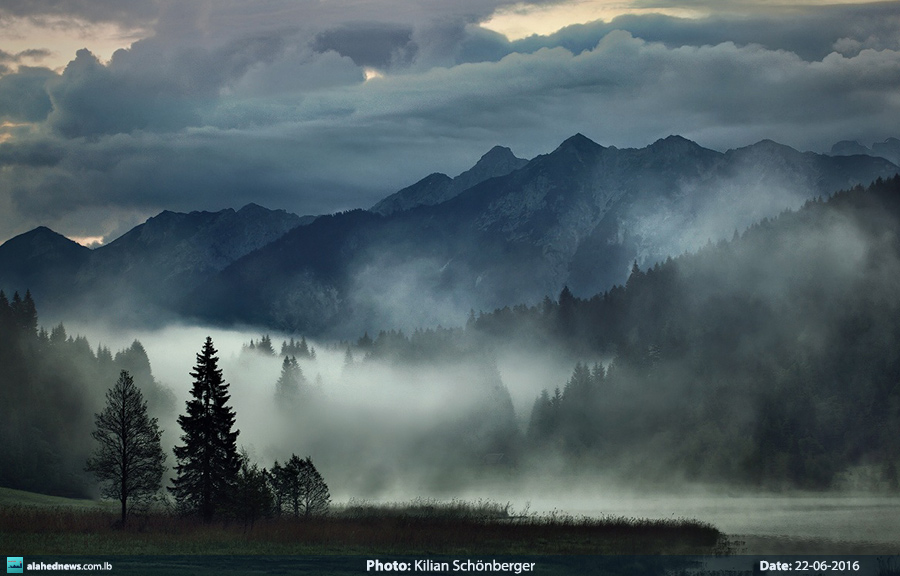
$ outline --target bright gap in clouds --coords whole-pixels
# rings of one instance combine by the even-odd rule
[[[571,1],[548,5],[538,5],[523,2],[500,8],[486,21],[481,23],[482,27],[502,34],[510,40],[516,40],[536,34],[541,35],[551,34],[569,25],[582,24],[599,20],[609,21],[618,16],[629,14],[647,14],[651,13],[688,18],[702,17],[708,12],[687,8],[633,8],[633,2],[626,2],[611,0],[569,0]]]
[[[48,49],[52,54],[37,61],[28,61],[23,64],[44,66],[61,71],[74,58],[77,50],[87,48],[103,62],[107,62],[116,50],[129,47],[136,41],[149,35],[151,31],[140,28],[128,29],[113,23],[92,23],[69,17],[47,17],[37,19],[13,17],[0,19],[0,49],[13,54],[32,49]]]
[[[384,77],[384,74],[376,69],[372,68],[364,68],[364,77],[366,82],[370,80]]]
[[[104,236],[69,236],[69,239],[81,245],[89,248],[93,248],[98,247],[104,244]]]
[[[554,4],[537,4],[521,2],[499,8],[488,20],[481,23],[482,27],[502,34],[512,41],[535,35],[549,35],[567,26],[601,20],[607,22],[621,15],[657,14],[683,18],[700,18],[718,14],[747,15],[796,10],[803,7],[842,4],[865,4],[886,3],[893,0],[735,0],[731,1],[705,0],[686,2],[684,6],[677,6],[678,2],[659,2],[667,6],[654,6],[653,0],[565,0]]]
[[[4,142],[13,138],[12,132],[17,128],[29,125],[26,123],[17,123],[6,121],[2,121],[4,122],[0,122],[0,145]]]

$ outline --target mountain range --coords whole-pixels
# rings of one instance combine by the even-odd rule
[[[474,167],[453,178],[435,173],[366,209],[306,218],[250,204],[237,211],[161,213],[107,245],[89,250],[42,226],[0,245],[0,286],[8,291],[30,289],[44,311],[62,317],[103,315],[126,322],[163,321],[168,318],[190,318],[206,322],[248,324],[313,335],[356,336],[367,330],[461,323],[470,309],[490,309],[555,296],[565,284],[579,295],[595,294],[625,280],[634,262],[644,266],[730,236],[757,221],[802,204],[807,199],[893,175],[900,169],[888,159],[869,154],[848,154],[846,145],[831,155],[802,152],[768,140],[720,153],[675,135],[638,149],[606,148],[577,133],[551,152],[525,161],[499,145],[483,156]]]
[[[895,164],[900,165],[900,139],[894,138],[888,138],[882,142],[875,142],[869,147],[862,144],[857,141],[845,140],[837,143],[833,145],[830,151],[831,155],[866,155],[885,158]]]

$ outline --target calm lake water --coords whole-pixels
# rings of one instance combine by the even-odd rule
[[[900,554],[900,498],[877,496],[810,495],[792,496],[777,495],[713,496],[684,495],[680,496],[613,496],[593,498],[559,498],[530,500],[531,511],[540,513],[554,510],[588,516],[620,516],[646,518],[690,518],[709,522],[736,540],[742,542],[744,553],[839,553]]]
[[[759,553],[796,551],[848,553],[846,552],[900,554],[900,498],[869,496],[683,496],[607,498],[591,502],[577,501],[565,502],[565,498],[557,502],[532,502],[532,508],[539,512],[554,508],[588,516],[624,516],[646,518],[692,518],[709,522],[736,540],[745,542],[745,553]]]

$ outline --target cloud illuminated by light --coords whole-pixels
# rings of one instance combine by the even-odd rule
[[[73,241],[83,246],[90,248],[95,248],[103,245],[104,241],[104,236],[69,236],[68,238]]]
[[[807,6],[817,6],[833,4],[872,4],[886,2],[890,0],[697,0],[686,2],[675,0],[564,0],[556,3],[542,4],[523,2],[501,7],[487,20],[481,23],[482,27],[502,34],[510,40],[516,40],[533,35],[549,35],[569,25],[586,23],[601,20],[606,22],[623,15],[657,14],[685,18],[699,18],[717,14],[757,14],[782,10],[793,10]]]
[[[54,69],[61,70],[74,58],[77,50],[87,48],[103,62],[108,61],[116,50],[129,47],[134,42],[151,34],[149,30],[141,28],[126,28],[113,23],[91,23],[70,17],[43,17],[38,19],[32,18],[9,17],[0,20],[0,49],[10,53],[15,53],[31,49],[48,49],[52,54],[40,60],[39,64]]]
[[[2,121],[0,124],[0,143],[5,142],[13,138],[13,132],[18,128],[30,126],[30,124],[26,123],[18,123],[7,121]]]
[[[376,69],[372,68],[365,68],[364,71],[365,80],[368,81],[373,79],[382,78],[384,77],[384,74]]]
[[[618,16],[629,14],[639,14],[654,13],[687,18],[703,16],[705,12],[695,9],[677,7],[655,8],[643,8],[635,7],[633,2],[614,0],[571,0],[566,2],[546,5],[529,4],[524,2],[500,8],[486,21],[481,23],[482,27],[502,34],[511,40],[517,40],[534,34],[545,35],[555,32],[566,26],[600,20],[609,21]]]

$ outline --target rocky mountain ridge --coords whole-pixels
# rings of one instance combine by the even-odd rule
[[[816,197],[895,174],[900,168],[883,158],[866,155],[832,156],[803,152],[769,141],[724,152],[712,151],[680,136],[669,136],[643,148],[605,147],[578,133],[552,151],[527,161],[515,157],[508,148],[494,147],[471,169],[454,178],[437,173],[384,199],[369,211],[358,210],[310,219],[251,205],[238,211],[162,213],[108,245],[92,251],[53,240],[55,252],[71,251],[74,256],[62,258],[25,250],[21,236],[0,246],[0,284],[9,290],[30,287],[37,298],[57,304],[57,308],[130,315],[135,320],[190,317],[203,322],[252,324],[313,335],[351,336],[369,330],[461,323],[470,309],[490,309],[555,296],[565,284],[584,297],[624,281],[635,260],[642,267],[733,234],[755,222]]]

